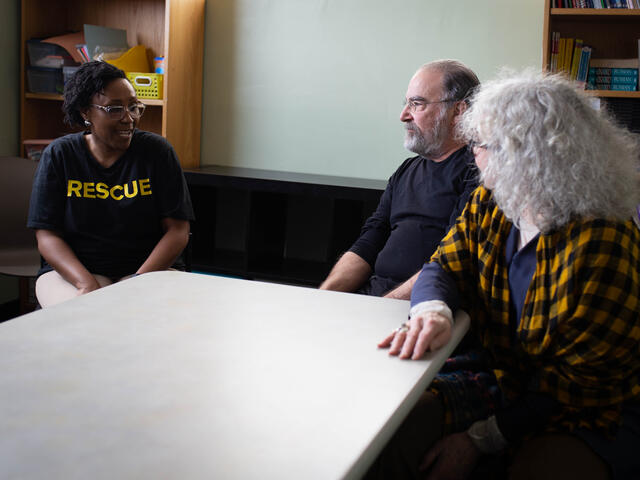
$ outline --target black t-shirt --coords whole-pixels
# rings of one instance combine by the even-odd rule
[[[363,226],[360,236],[350,250],[360,256],[372,266],[374,274],[359,292],[367,294],[381,296],[416,273],[430,257],[450,226],[461,212],[470,194],[477,187],[478,177],[473,154],[467,147],[463,147],[441,162],[435,162],[419,156],[407,159],[390,178],[376,210]]]
[[[193,210],[185,179],[173,148],[163,137],[152,133],[135,130],[129,149],[110,168],[104,168],[91,155],[82,133],[72,134],[56,139],[43,151],[34,180],[27,226],[34,229],[52,230],[60,233],[82,263],[92,273],[117,278],[133,273],[142,265],[162,236],[161,219],[166,218],[193,220]],[[45,265],[41,272],[51,270],[51,266]]]

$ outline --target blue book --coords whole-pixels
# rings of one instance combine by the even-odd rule
[[[578,71],[576,78],[577,82],[586,82],[587,78],[588,68],[589,62],[591,55],[592,49],[588,46],[583,46],[581,53]]]
[[[625,68],[603,67],[589,67],[589,74],[602,75],[627,75],[631,76],[633,75],[638,76],[638,68]]]
[[[594,76],[590,75],[587,80],[593,83],[604,83],[633,84],[637,84],[638,80],[638,76],[622,76],[596,75]]]
[[[597,84],[587,84],[587,90],[598,90],[619,91],[637,91],[637,85],[615,84],[608,84],[604,85],[595,83]]]
[[[637,85],[614,84],[611,84],[610,90],[615,91],[637,91]]]

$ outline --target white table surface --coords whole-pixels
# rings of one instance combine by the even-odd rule
[[[0,325],[0,479],[321,479],[360,478],[469,326],[466,314],[457,318],[453,341],[439,352],[419,361],[401,361],[375,346],[387,333],[406,319],[409,302],[179,272],[159,272],[139,276],[48,309],[28,314]]]

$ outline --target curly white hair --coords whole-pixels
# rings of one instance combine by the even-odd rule
[[[606,112],[594,110],[586,94],[578,90],[576,85],[559,76],[527,70],[521,73],[503,72],[497,80],[484,83],[476,93],[461,123],[461,129],[465,137],[485,144],[488,150],[487,165],[481,176],[481,181],[493,191],[495,200],[506,216],[518,225],[525,212],[540,230],[544,232],[560,227],[576,217],[629,219],[640,199],[636,178],[640,150],[637,136],[616,125]]]

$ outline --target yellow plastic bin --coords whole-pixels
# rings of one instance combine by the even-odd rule
[[[128,78],[136,91],[138,98],[145,99],[163,99],[163,74],[148,73],[140,72],[125,72]]]

